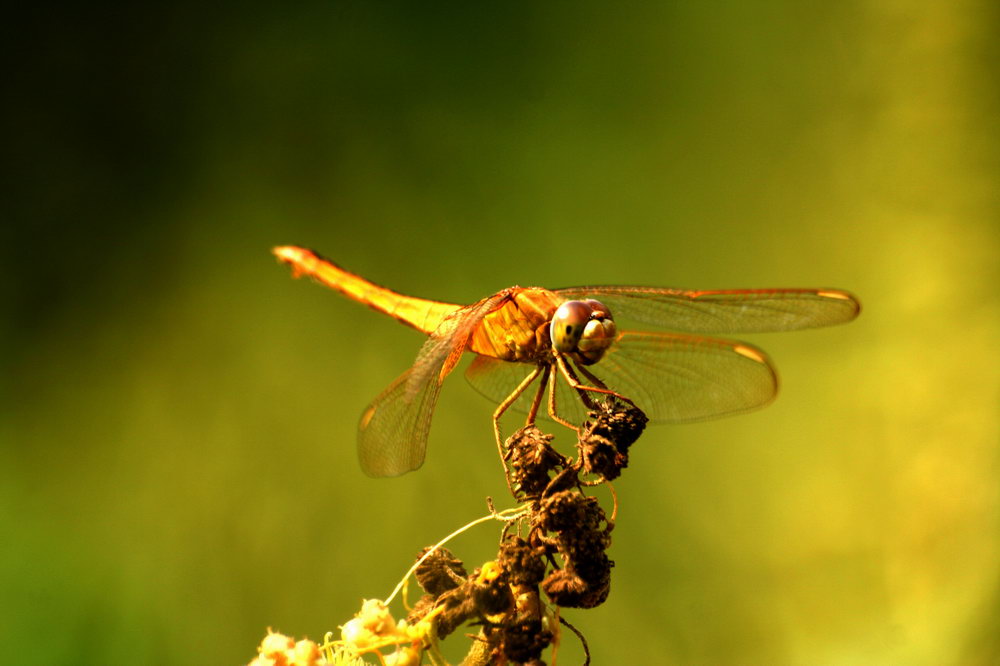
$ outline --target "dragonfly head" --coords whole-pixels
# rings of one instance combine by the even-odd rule
[[[585,366],[598,362],[616,338],[617,329],[609,309],[599,301],[588,299],[586,300],[573,300],[562,303],[557,309],[550,323],[550,335],[554,349],[559,352],[572,355]]]

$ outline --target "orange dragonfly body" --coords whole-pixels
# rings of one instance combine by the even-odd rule
[[[477,390],[500,403],[494,415],[494,429],[501,451],[499,419],[513,405],[528,411],[528,423],[536,418],[545,390],[549,389],[548,416],[570,427],[581,424],[594,394],[609,394],[634,403],[654,422],[686,422],[743,412],[768,404],[777,393],[777,376],[765,353],[747,343],[689,333],[750,333],[793,330],[843,323],[856,318],[861,306],[851,294],[837,289],[779,289],[702,291],[628,286],[593,286],[550,290],[537,287],[510,287],[468,306],[438,302],[399,294],[346,271],[308,249],[283,245],[272,250],[280,260],[291,265],[295,277],[305,275],[429,335],[413,366],[396,379],[363,413],[359,427],[358,454],[364,471],[373,476],[395,476],[418,468],[423,462],[433,409],[442,383],[466,350],[477,355],[466,376]],[[686,333],[619,331],[611,313],[616,316]],[[526,390],[539,377],[539,386],[533,394]]]

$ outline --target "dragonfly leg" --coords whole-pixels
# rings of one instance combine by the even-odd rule
[[[526,419],[525,426],[529,426],[534,424],[537,416],[538,410],[542,401],[547,386],[551,371],[551,365],[545,365],[542,374],[540,382]]]
[[[509,468],[507,464],[507,456],[504,451],[501,431],[500,426],[500,419],[503,415],[524,392],[530,385],[542,372],[544,366],[538,365],[533,370],[496,409],[493,416],[493,422],[495,437],[501,461],[505,471],[505,478],[509,489],[513,495],[514,491],[511,485]]]
[[[583,385],[577,376],[573,366],[566,362],[565,369],[565,373],[568,373],[568,382],[571,387],[575,388]],[[588,393],[577,389],[579,397],[584,406],[589,410],[595,409],[596,405]]]
[[[603,389],[608,389],[607,385],[595,375],[585,368],[587,367],[578,364],[574,364],[574,367],[590,381],[596,386]]]
[[[585,392],[590,392],[604,395],[608,395],[621,400],[635,407],[634,401],[608,388],[595,376],[578,364],[577,368],[587,378],[600,386],[589,386],[581,383],[567,363],[564,356],[557,352],[555,354],[556,362],[560,372],[572,388],[576,389],[580,394],[582,399],[587,406],[591,406],[594,404],[585,397]]]
[[[549,384],[548,388],[549,392],[548,409],[549,416],[555,421],[566,427],[579,432],[579,427],[570,422],[558,415],[556,405],[556,374],[552,373],[549,377]]]

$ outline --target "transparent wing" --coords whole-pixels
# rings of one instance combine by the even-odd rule
[[[747,411],[764,406],[774,398],[777,392],[777,375],[764,352],[748,344],[729,340],[664,333],[625,332],[604,358],[591,370],[611,388],[633,400],[647,415],[651,421],[675,423],[708,419]]]
[[[524,363],[505,361],[491,357],[477,355],[466,371],[466,379],[474,389],[493,403],[498,405],[510,396],[514,390],[534,369],[533,365]],[[526,390],[511,407],[519,411],[527,412],[534,397],[537,388],[537,383]],[[539,414],[543,415],[544,407]]]
[[[413,366],[401,375],[365,409],[359,422],[358,439],[358,453],[361,466],[368,475],[378,477],[397,476],[419,468],[424,461],[428,435],[434,408],[444,379],[451,372],[465,348],[472,332],[486,314],[495,308],[501,298],[499,294],[457,311],[445,319],[423,345]]]
[[[745,343],[712,338],[656,332],[624,332],[602,361],[587,368],[610,388],[634,401],[653,422],[676,423],[708,419],[747,411],[766,405],[777,393],[777,376],[764,352]],[[469,370],[466,377],[478,391],[497,402],[504,399],[530,370],[529,366],[478,357]],[[583,423],[586,410],[576,392],[570,388],[561,376],[555,378],[557,413],[572,422]],[[527,390],[513,406],[526,412],[534,393]]]
[[[359,460],[364,473],[376,477],[397,476],[419,468],[424,461],[427,440],[432,415],[440,390],[440,383],[436,381],[424,381],[411,396],[407,390],[409,380],[413,373],[412,367],[400,376],[364,410],[359,426],[358,445]]]
[[[692,332],[729,334],[786,331],[845,323],[855,318],[860,311],[860,304],[854,296],[844,291],[833,289],[781,289],[704,291],[628,286],[587,286],[553,290],[559,295],[573,299],[594,298],[604,303],[616,318],[621,317],[673,330]]]

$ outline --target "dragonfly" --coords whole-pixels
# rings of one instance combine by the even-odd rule
[[[373,283],[338,266],[310,249],[279,245],[272,252],[292,269],[293,277],[306,276],[428,335],[413,365],[388,386],[363,412],[358,427],[358,455],[363,472],[375,477],[397,476],[418,469],[424,462],[432,416],[443,382],[467,351],[475,356],[465,375],[474,388],[498,404],[493,416],[494,433],[503,459],[500,419],[511,407],[528,412],[527,424],[533,424],[548,391],[547,417],[576,429],[600,396],[623,399],[642,410],[652,423],[683,423],[742,413],[765,406],[775,398],[778,388],[777,372],[765,352],[745,342],[709,336],[798,330],[847,323],[860,314],[860,302],[847,291],[828,288],[697,290],[634,286],[586,286],[555,289],[513,286],[466,306],[404,295]],[[615,317],[669,330],[619,330]],[[538,380],[535,391],[527,391]]]

